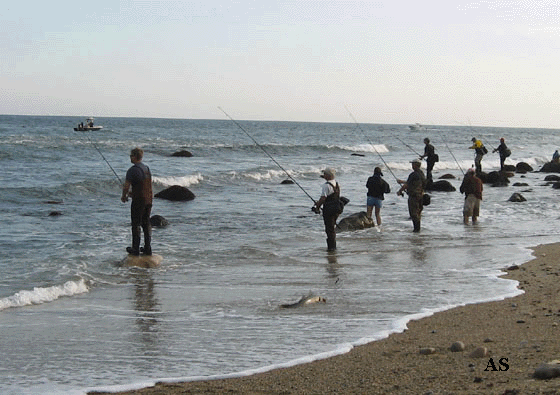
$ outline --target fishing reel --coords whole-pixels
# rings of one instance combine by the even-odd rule
[[[314,206],[311,208],[311,212],[312,211],[317,214],[320,214],[321,212],[320,208],[316,207],[318,206]]]

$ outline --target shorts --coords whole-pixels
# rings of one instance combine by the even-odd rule
[[[469,194],[465,200],[463,212],[463,215],[469,217],[478,217],[479,215],[481,200],[477,198],[474,194]]]
[[[383,200],[381,199],[370,196],[367,196],[367,206],[374,206],[380,209],[382,208],[382,204]]]

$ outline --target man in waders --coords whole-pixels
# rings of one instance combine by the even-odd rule
[[[336,232],[335,228],[337,219],[340,214],[339,208],[340,188],[335,179],[335,169],[328,168],[324,170],[323,169],[321,177],[326,180],[322,187],[322,192],[319,200],[318,200],[313,208],[314,212],[319,213],[322,205],[323,207],[323,217],[327,239],[327,247],[328,251],[336,251]]]
[[[151,175],[149,168],[142,163],[143,155],[143,150],[139,148],[135,148],[131,150],[130,159],[133,165],[127,172],[125,182],[123,186],[121,200],[123,203],[128,201],[129,195],[132,199],[131,208],[132,238],[132,247],[127,247],[127,252],[132,255],[140,255],[140,251],[145,255],[152,255],[151,244],[151,228],[150,217],[153,197]],[[144,248],[140,250],[141,232],[141,227],[144,235]]]
[[[403,192],[407,191],[408,197],[408,208],[410,217],[413,223],[413,232],[420,232],[421,220],[421,215],[423,208],[423,196],[427,181],[423,173],[420,168],[421,166],[421,161],[417,159],[411,162],[413,171],[406,181],[402,180],[397,180],[398,183],[402,185],[396,195],[403,196]]]
[[[460,192],[465,194],[465,200],[463,210],[463,221],[465,225],[469,225],[469,217],[472,217],[472,223],[476,225],[482,199],[483,183],[475,174],[475,169],[469,168],[460,187]]]

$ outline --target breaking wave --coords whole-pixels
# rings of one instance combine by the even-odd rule
[[[1,299],[0,300],[0,311],[8,308],[17,307],[21,307],[29,305],[36,305],[50,302],[65,296],[71,296],[88,292],[89,288],[84,280],[81,279],[77,281],[68,281],[62,285],[58,285],[44,288],[42,287],[35,287],[32,291],[26,290],[22,290],[11,296]]]

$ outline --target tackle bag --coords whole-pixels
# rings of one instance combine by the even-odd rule
[[[424,194],[422,198],[422,202],[423,206],[427,206],[430,205],[431,201],[431,196],[428,194]]]
[[[481,149],[483,153],[483,154],[487,154],[488,152],[487,148],[483,145],[482,145]]]
[[[511,150],[508,148],[507,147],[504,151],[504,157],[506,157],[506,158],[510,156],[511,154]]]

